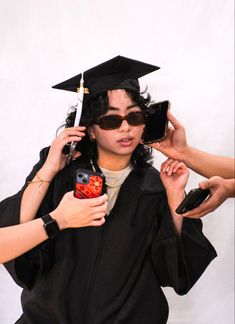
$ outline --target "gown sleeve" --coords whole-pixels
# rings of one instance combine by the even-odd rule
[[[52,262],[53,244],[52,240],[48,240],[34,248],[28,252],[4,264],[5,267],[17,284],[23,288],[31,289],[38,275],[49,269]],[[45,161],[49,150],[49,148],[44,148],[40,153],[40,160],[33,168],[26,180],[24,185],[18,193],[4,200],[0,204],[0,227],[4,227],[19,224],[20,216],[20,208],[22,196],[24,191],[27,186],[27,182],[33,179],[39,169],[41,168]],[[50,199],[53,183],[52,182],[44,199],[37,213],[36,218],[38,218],[48,213],[53,209],[51,205],[52,198]]]
[[[192,287],[200,277],[210,263],[217,255],[215,249],[204,235],[202,231],[202,221],[199,219],[184,218],[180,236],[176,231],[170,211],[167,202],[166,194],[163,194],[160,209],[160,224],[158,232],[152,246],[152,259],[160,284],[164,287],[168,286],[173,287],[176,293],[180,295],[186,294]]]

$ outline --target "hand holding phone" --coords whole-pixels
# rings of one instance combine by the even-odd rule
[[[193,189],[186,195],[184,199],[178,207],[177,206],[176,213],[181,214],[185,213],[199,206],[202,202],[206,200],[210,194],[210,190],[209,189],[205,189],[205,190],[198,188],[194,188],[196,189]]]
[[[149,107],[149,111],[147,115],[144,132],[142,137],[144,144],[149,144],[162,140],[165,136],[167,131],[168,125],[167,112],[170,107],[170,102],[168,101],[164,101],[153,104]]]
[[[105,187],[105,178],[103,174],[89,170],[83,169],[78,169],[76,172],[75,181],[74,192],[74,196],[77,198],[82,199],[95,198],[100,196],[106,192]]]

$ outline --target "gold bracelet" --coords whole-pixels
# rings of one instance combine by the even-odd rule
[[[36,177],[40,180],[34,180],[28,181],[28,186],[29,184],[38,183],[49,183],[52,181],[45,180],[41,178],[40,178],[38,174],[36,174]]]

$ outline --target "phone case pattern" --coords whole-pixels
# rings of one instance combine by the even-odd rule
[[[93,198],[100,196],[102,193],[103,184],[103,180],[102,177],[95,175],[91,175],[90,174],[88,183],[84,184],[77,182],[75,186],[75,197],[80,199],[84,199]]]

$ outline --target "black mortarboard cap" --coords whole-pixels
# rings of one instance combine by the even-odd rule
[[[89,95],[85,94],[84,99],[87,99],[92,96],[109,90],[118,89],[128,89],[136,91],[140,90],[138,79],[143,76],[154,71],[160,68],[156,66],[121,56],[117,56],[90,69],[84,72],[83,71],[84,88],[89,90]],[[81,73],[63,82],[52,87],[58,89],[76,92],[78,92],[82,75]]]

